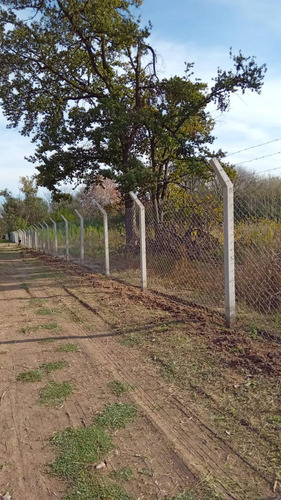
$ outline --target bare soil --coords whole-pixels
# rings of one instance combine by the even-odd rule
[[[121,400],[110,391],[108,383],[116,379],[133,387],[123,398],[137,404],[138,416],[128,428],[116,432],[114,439],[115,449],[108,458],[106,474],[121,467],[131,467],[134,473],[124,488],[136,499],[170,499],[187,491],[196,500],[212,498],[242,500],[274,499],[280,492],[280,430],[281,412],[280,403],[281,345],[270,341],[255,339],[242,332],[238,333],[224,328],[222,318],[204,310],[174,302],[165,297],[137,289],[86,271],[60,260],[24,251],[13,245],[0,245],[0,294],[1,306],[0,369],[0,496],[9,492],[13,500],[63,499],[68,485],[48,474],[45,466],[55,458],[55,451],[49,443],[53,434],[68,427],[88,426],[106,405]],[[39,391],[50,380],[71,382],[74,393],[60,407],[45,407],[38,404]],[[20,372],[38,368],[43,362],[65,360],[70,364],[66,369],[48,375],[41,382],[23,383],[15,380]],[[78,352],[57,352],[57,348],[66,343],[76,343],[79,348]],[[52,330],[45,327],[50,323],[59,325]]]

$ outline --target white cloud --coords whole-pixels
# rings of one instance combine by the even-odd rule
[[[281,111],[281,101],[280,97],[281,79],[274,67],[266,74],[261,95],[249,92],[243,95],[237,93],[231,97],[230,110],[222,115],[213,108],[211,109],[212,115],[217,121],[214,132],[217,138],[214,144],[214,148],[232,152],[281,137],[281,125],[280,121]],[[151,39],[159,54],[164,55],[163,63],[160,67],[163,76],[183,75],[183,61],[195,62],[194,75],[211,84],[211,78],[215,77],[218,66],[226,69],[231,68],[231,62],[228,53],[217,47],[208,51],[192,43],[186,44],[180,44],[154,38]],[[228,158],[235,163],[278,152],[281,148],[281,142],[276,142],[262,148],[259,148]],[[279,155],[244,164],[250,168],[259,171],[278,167],[281,162]],[[225,0],[213,0],[223,2]]]

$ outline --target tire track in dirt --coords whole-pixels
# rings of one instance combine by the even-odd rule
[[[31,298],[50,298],[49,305],[52,301],[58,306],[61,290],[56,284],[46,294],[46,290],[39,280],[35,281],[28,291],[22,288],[15,278],[28,281],[28,267],[26,275],[22,272],[22,262],[18,261],[7,272],[5,278],[8,285],[0,297],[6,305],[6,312],[2,308],[2,313],[11,315],[11,329],[3,332],[2,338],[10,338],[14,343],[9,345],[9,354],[5,366],[5,391],[9,383],[9,390],[3,399],[0,411],[3,428],[10,432],[5,432],[5,443],[3,456],[7,461],[7,466],[1,477],[1,487],[3,494],[9,489],[13,491],[13,500],[38,500],[38,496],[45,500],[61,497],[63,484],[55,479],[44,475],[43,465],[52,459],[53,454],[48,443],[49,438],[53,433],[70,425],[75,427],[90,423],[95,413],[104,407],[104,400],[92,407],[88,400],[89,394],[85,389],[91,387],[100,395],[107,381],[112,381],[114,374],[108,366],[84,347],[84,341],[80,342],[82,349],[80,362],[83,367],[77,384],[79,388],[62,408],[46,410],[34,404],[38,396],[38,388],[40,384],[20,386],[15,380],[17,373],[23,369],[35,368],[48,359],[52,348],[42,348],[37,342],[40,337],[35,339],[32,344],[16,343],[23,338],[18,329],[23,325],[18,319],[28,324],[40,321],[32,309],[26,308],[22,310],[22,301]],[[139,473],[137,484],[132,486],[137,499],[158,498],[166,498],[167,494],[172,495],[185,488],[194,485],[195,479],[170,448],[170,444],[147,417],[140,412],[137,422],[137,430],[134,426],[118,434],[120,456],[111,457],[112,469],[116,464],[122,466],[124,457],[134,464]],[[141,472],[141,466],[152,466],[158,474],[148,479]],[[69,370],[72,374],[73,380],[78,379],[74,369],[79,361],[73,354],[73,366]],[[74,323],[63,320],[64,327],[70,328],[70,339]],[[105,324],[99,318],[95,323],[99,329]],[[13,298],[12,316],[8,298]],[[61,381],[66,377],[62,374],[55,377]],[[80,325],[75,323],[75,330]],[[88,337],[88,332],[82,330]],[[13,322],[17,323],[13,329]]]
[[[42,456],[41,445],[43,438],[41,432],[42,426],[42,416],[35,408],[32,413],[32,425],[29,426],[28,411],[31,404],[31,400],[25,390],[20,390],[15,378],[20,365],[20,357],[16,341],[1,359],[1,369],[4,374],[1,378],[1,388],[0,392],[3,396],[0,407],[1,425],[1,436],[0,441],[4,448],[0,453],[1,476],[1,488],[4,493],[9,490],[15,500],[20,499],[38,500],[38,496],[45,499],[53,499],[57,497],[52,490],[52,485],[48,477],[42,474],[34,473],[34,469],[38,468],[38,461],[36,460],[37,448],[39,448]],[[21,272],[17,274],[18,266],[22,266],[22,259],[17,259],[8,264],[5,268],[5,273],[1,281],[5,280],[0,292],[1,310],[1,317],[8,321],[5,328],[1,330],[1,337],[8,335],[15,339],[19,336],[13,325],[13,320],[17,321],[15,327],[19,329],[25,319],[31,319],[31,311],[27,308],[23,309],[23,305],[29,298],[29,294],[15,279],[15,274],[20,281],[27,276]],[[30,490],[27,492],[27,483]],[[11,310],[11,300],[13,305]],[[46,460],[50,457],[47,455]]]
[[[92,338],[88,340],[95,346],[91,348],[93,355],[101,363],[105,362],[117,378],[121,373],[124,380],[136,387],[135,391],[132,395],[136,402],[144,411],[156,426],[170,440],[176,451],[191,472],[195,475],[200,477],[210,475],[213,479],[219,492],[229,499],[244,500],[250,482],[252,481],[251,488],[257,495],[260,488],[270,494],[270,487],[266,480],[260,477],[256,470],[241,457],[236,452],[202,424],[193,413],[186,422],[182,422],[182,412],[181,403],[174,404],[171,400],[172,396],[164,387],[163,383],[152,391],[149,383],[145,384],[147,377],[143,371],[143,364],[131,350],[117,344],[114,339],[109,338],[105,341]],[[66,294],[59,300],[72,311],[78,302],[81,307],[81,296],[77,302],[74,292],[67,294],[67,288],[63,288]],[[144,370],[152,370],[151,377],[157,379],[155,372],[147,363]],[[102,331],[106,331],[107,326],[98,315],[101,322]],[[79,323],[78,327],[81,332],[85,333],[84,326]],[[124,368],[124,365],[134,367],[133,370]],[[92,314],[96,313],[93,307]],[[126,359],[123,358],[126,351]]]
[[[174,483],[183,487],[188,483],[195,484],[197,476],[188,466],[181,461],[173,449],[170,449],[170,440],[166,441],[163,436],[161,429],[147,416],[147,412],[141,417],[145,422],[144,428],[147,433],[147,428],[151,428],[151,435],[157,436],[157,442],[148,442],[150,453],[153,449],[153,458],[157,472],[157,475],[169,477],[170,483]],[[81,344],[85,356],[92,362],[93,366],[100,366],[100,372],[98,378],[107,378],[108,382],[120,376],[120,370],[113,366],[112,362],[109,362],[108,357],[105,352],[101,352],[97,346],[93,347],[89,338],[89,332],[84,327],[79,317],[75,312],[75,307],[69,306],[63,298],[58,293],[57,302],[63,307],[67,307],[69,311],[69,315],[76,320],[75,329],[80,331],[83,335],[83,340]],[[131,436],[130,440],[132,449],[138,449],[139,444],[133,435],[130,430],[126,429],[125,441],[128,442],[128,432]],[[95,322],[97,331],[105,326],[103,321],[99,316]],[[45,296],[51,295],[52,291],[45,285],[39,292]],[[144,497],[140,496],[141,490],[141,486],[135,491],[138,499],[147,498],[144,492]],[[128,384],[132,383],[132,379],[127,378]],[[70,296],[66,293],[66,299]],[[77,303],[76,298],[73,303]],[[142,404],[138,406],[142,409]],[[93,379],[90,384],[93,385]]]

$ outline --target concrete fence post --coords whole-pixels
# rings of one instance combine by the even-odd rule
[[[55,221],[50,217],[51,222],[53,223],[54,235],[54,240],[55,252],[56,257],[58,253],[58,249],[57,232],[57,225]]]
[[[40,228],[41,226],[42,232],[42,250],[44,253],[45,249],[45,238],[44,229],[44,225],[40,223],[39,224]]]
[[[66,255],[66,260],[69,260],[69,239],[68,226],[68,222],[66,218],[62,215],[61,216],[65,223],[65,237]]]
[[[76,213],[80,220],[80,260],[81,264],[84,264],[84,219],[77,209],[75,209],[75,213]]]
[[[146,255],[146,238],[145,215],[145,209],[143,205],[135,194],[131,190],[130,196],[139,208],[139,219],[140,241],[140,256],[141,278],[141,289],[144,290],[147,288],[147,278]]]
[[[35,230],[35,249],[38,250],[39,246],[39,229],[37,225],[38,224],[34,224]]]
[[[110,275],[109,254],[109,249],[108,228],[108,218],[107,213],[96,200],[92,200],[102,214],[103,215],[104,235],[104,242],[105,262],[105,273],[108,278]]]
[[[47,252],[50,253],[50,239],[49,230],[49,226],[44,220],[43,224],[45,225],[47,232]]]
[[[24,246],[25,246],[25,235],[23,230],[18,230],[18,244],[21,239],[21,245]]]
[[[34,238],[33,236],[34,245],[32,247],[35,249],[37,249],[37,230],[36,225],[33,225],[33,232]]]
[[[217,176],[223,188],[223,219],[224,241],[224,263],[225,285],[225,307],[226,325],[230,328],[233,324],[236,316],[235,279],[235,266],[234,243],[234,204],[233,185],[220,163],[217,159],[210,160],[210,164]]]

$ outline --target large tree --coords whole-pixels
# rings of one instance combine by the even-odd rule
[[[135,14],[142,0],[46,0],[4,0],[1,12],[0,95],[4,112],[11,126],[21,126],[21,134],[30,135],[37,145],[33,160],[39,167],[39,183],[55,192],[59,182],[76,180],[89,183],[98,182],[100,175],[115,178],[125,198],[127,241],[133,238],[133,224],[132,203],[128,194],[130,190],[150,188],[159,206],[159,199],[165,196],[167,182],[171,172],[177,175],[186,168],[201,169],[205,143],[212,143],[212,122],[206,110],[207,103],[214,101],[222,112],[228,107],[230,94],[239,90],[250,90],[260,92],[265,68],[257,66],[253,58],[246,58],[241,54],[233,58],[234,68],[229,71],[219,70],[211,90],[205,84],[192,80],[188,67],[185,77],[159,81],[157,77],[155,52],[147,41],[150,31],[142,26]]]
[[[138,112],[154,74],[146,58],[146,71],[142,66],[142,60],[150,54],[153,69],[154,52],[147,44],[148,29],[141,27],[138,18],[133,16],[131,10],[139,6],[140,0],[90,0],[83,2],[76,0],[53,0],[41,2],[34,0],[6,0],[1,11],[1,62],[0,91],[4,113],[12,126],[22,125],[21,133],[31,135],[38,146],[33,159],[42,165],[39,178],[41,183],[55,191],[57,182],[67,179],[90,177],[92,180],[98,172],[102,159],[96,155],[88,154],[81,144],[69,137],[67,126],[69,118],[82,109],[93,113],[101,119],[104,114],[122,117],[119,136],[120,142],[118,163],[122,165],[122,169],[126,174],[134,165],[134,146],[138,128]],[[132,204],[128,195],[129,187],[124,192],[126,205],[129,210]],[[70,145],[71,161],[68,165],[63,160],[68,159],[66,145]]]

